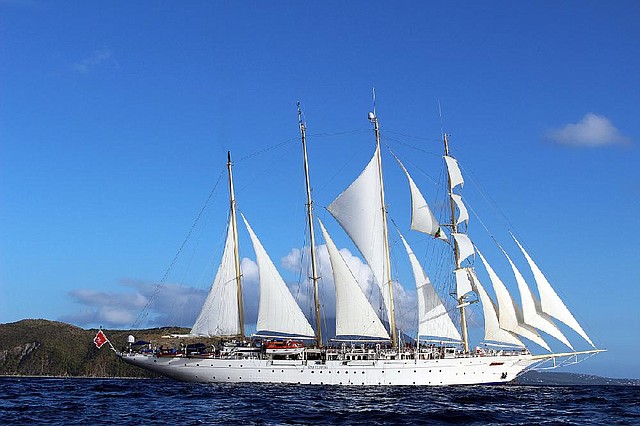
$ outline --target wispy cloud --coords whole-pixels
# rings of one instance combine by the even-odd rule
[[[626,144],[630,143],[630,139],[621,134],[608,118],[592,113],[587,113],[578,123],[570,123],[560,128],[548,131],[546,135],[548,139],[560,144],[573,146],[596,147],[619,144]]]
[[[134,325],[142,327],[175,326],[191,327],[200,311],[209,289],[199,288],[172,283],[159,284],[152,282],[125,279],[120,282],[121,291],[106,292],[87,289],[78,289],[71,291],[68,295],[78,306],[77,311],[60,317],[59,320],[85,327],[102,326],[109,328],[128,328]],[[258,278],[258,267],[254,261],[244,257],[241,262],[241,268],[243,272],[243,288],[245,304],[245,322],[254,324],[257,319],[258,295],[259,291]],[[142,319],[137,320],[142,313]]]
[[[91,71],[97,67],[104,64],[109,63],[117,65],[113,52],[109,49],[98,49],[89,56],[76,63],[72,64],[72,68],[76,71],[80,73],[85,74]]]
[[[78,307],[76,312],[63,316],[59,320],[85,327],[128,328],[135,324],[141,327],[174,326],[192,327],[209,290],[176,284],[159,284],[152,282],[124,280],[119,283],[121,290],[108,292],[85,289],[72,290],[69,294]],[[245,323],[249,329],[256,324],[259,299],[259,272],[257,264],[251,259],[243,258],[241,262],[245,319]],[[330,262],[326,246],[318,246],[319,283],[323,315],[328,322],[335,317],[335,290]],[[341,253],[376,312],[382,303],[378,286],[369,267],[357,256],[353,255],[348,249],[342,249]],[[398,325],[403,330],[414,330],[416,322],[416,299],[414,294],[405,290],[398,282],[394,282],[394,290],[397,312],[408,313],[397,317]],[[287,283],[292,294],[309,319],[313,324],[313,293],[306,282]],[[281,261],[283,268],[294,272],[305,271],[302,276],[309,276],[309,247],[302,250],[294,248]],[[142,311],[145,317],[138,324],[138,317]]]
[[[135,323],[140,313],[152,298],[152,303],[146,315],[145,326],[190,325],[194,322],[197,314],[204,301],[206,290],[183,286],[176,284],[166,284],[159,287],[156,283],[128,280],[124,280],[119,284],[128,289],[118,292],[103,292],[85,289],[72,290],[69,295],[80,307],[78,311],[61,317],[60,320],[83,326],[104,326],[110,328],[130,327]]]

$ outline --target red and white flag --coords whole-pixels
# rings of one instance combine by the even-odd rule
[[[108,340],[105,334],[100,329],[93,340],[97,348],[101,348],[104,344],[108,342]]]

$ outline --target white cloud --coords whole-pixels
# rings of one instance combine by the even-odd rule
[[[594,147],[617,144],[625,144],[631,142],[628,138],[622,135],[609,119],[603,116],[592,113],[587,113],[582,120],[576,123],[570,123],[561,128],[550,130],[546,136],[553,141],[564,145]]]
[[[72,68],[76,71],[80,73],[85,74],[89,72],[95,68],[103,64],[107,63],[111,63],[117,65],[112,51],[108,49],[99,49],[94,52],[89,56],[82,60],[73,64],[72,63]]]

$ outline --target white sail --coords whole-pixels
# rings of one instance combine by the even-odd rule
[[[322,222],[318,219],[326,244],[331,264],[336,292],[336,336],[358,336],[389,339],[389,335],[367,299],[341,254],[331,239]]]
[[[256,332],[263,332],[280,333],[298,336],[314,336],[314,331],[290,292],[267,253],[243,215],[242,216],[253,244],[259,271],[260,295]]]
[[[456,283],[456,292],[458,299],[468,293],[473,291],[473,285],[469,273],[470,268],[459,268],[454,271],[455,275]]]
[[[402,235],[400,236],[408,254],[413,272],[417,291],[418,307],[418,336],[431,336],[445,338],[460,341],[462,337],[453,323],[445,307],[419,262],[414,253]]]
[[[557,339],[567,346],[572,350],[574,349],[568,340],[554,323],[551,318],[541,310],[540,303],[532,293],[529,286],[520,272],[507,253],[503,249],[503,252],[509,262],[514,274],[521,297],[523,321],[528,324],[548,334]]]
[[[456,222],[458,225],[464,222],[469,220],[469,215],[467,209],[462,200],[462,197],[459,195],[451,193],[450,195],[453,200],[458,208],[459,212],[459,216]]]
[[[509,292],[505,285],[479,250],[476,250],[487,272],[492,283],[498,303],[499,326],[503,329],[515,333],[536,343],[551,352],[551,350],[547,344],[532,327],[525,325],[522,320],[519,320],[517,313],[518,309]]]
[[[240,272],[235,270],[233,231],[229,223],[227,230],[227,236],[221,262],[209,292],[202,308],[191,330],[192,335],[212,337],[213,336],[236,336],[241,334],[238,315],[237,282],[237,274]]]
[[[474,273],[473,280],[475,290],[479,296],[482,306],[485,323],[485,340],[496,342],[500,342],[523,347],[523,343],[512,333],[501,328],[500,328],[498,316],[495,304],[477,278]]]
[[[512,234],[512,237],[519,247],[526,259],[534,276],[538,289],[542,311],[561,321],[571,328],[583,337],[591,346],[595,348],[593,343],[571,313],[552,287],[542,272],[535,263],[516,238]]]
[[[444,156],[447,167],[451,185],[450,189],[452,190],[458,185],[464,185],[464,180],[458,164],[456,160],[449,156]]]
[[[328,210],[339,223],[357,247],[370,267],[379,286],[390,323],[390,298],[387,280],[387,271],[389,267],[385,253],[383,210],[381,195],[380,177],[378,165],[380,153],[379,147],[377,147],[373,157],[358,178],[327,207]]]
[[[452,233],[451,235],[454,237],[455,241],[458,245],[459,253],[459,264],[463,262],[467,258],[473,254],[474,254],[474,249],[473,244],[467,235],[462,233]]]
[[[411,217],[411,229],[441,238],[447,239],[445,234],[441,232],[439,223],[432,212],[422,194],[403,164],[396,157],[396,159],[405,173],[409,182],[411,197],[412,212]]]

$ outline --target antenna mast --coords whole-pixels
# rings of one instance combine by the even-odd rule
[[[314,296],[314,301],[316,329],[316,343],[317,347],[322,347],[321,317],[319,297],[317,268],[315,248],[315,237],[313,223],[313,216],[312,212],[313,208],[311,194],[308,160],[306,144],[306,127],[302,117],[300,102],[297,103],[299,126],[303,151],[304,167],[306,184],[307,200],[307,213],[310,238],[310,255],[312,274],[311,278],[313,282]]]

